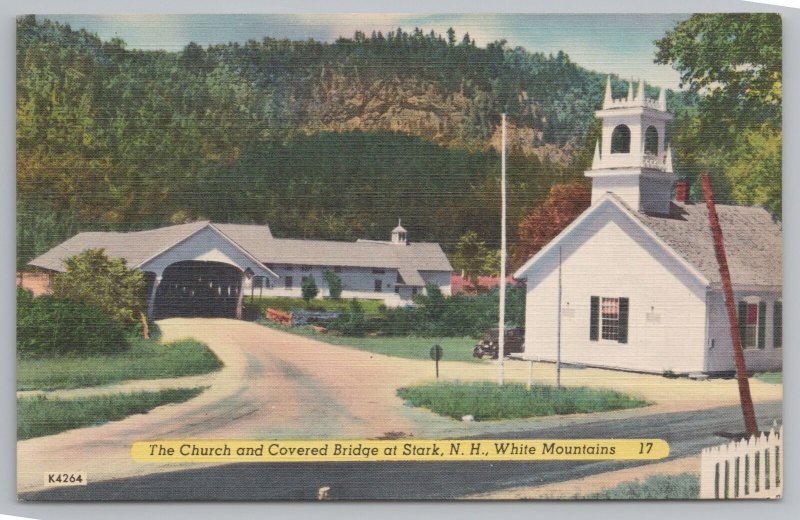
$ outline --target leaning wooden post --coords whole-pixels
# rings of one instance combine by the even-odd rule
[[[721,278],[729,321],[741,403],[747,434],[756,435],[758,430],[749,384],[747,370],[743,353],[730,275],[726,255],[723,236],[715,206],[710,178],[707,173],[702,175],[702,183],[717,261]]]

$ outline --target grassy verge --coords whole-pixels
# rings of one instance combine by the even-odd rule
[[[674,475],[654,475],[643,481],[624,482],[614,487],[592,494],[574,497],[579,499],[600,500],[644,500],[659,499],[678,500],[699,498],[699,476],[688,473]]]
[[[443,356],[442,361],[485,362],[472,356],[472,349],[476,343],[475,339],[467,337],[429,337],[407,336],[342,336],[318,333],[306,327],[300,327],[290,328],[281,326],[266,320],[258,321],[266,326],[317,340],[334,345],[347,346],[383,355],[411,359],[421,359],[430,360],[429,356],[431,347],[438,344],[443,348]]]
[[[287,297],[260,297],[256,294],[252,299],[249,295],[244,297],[244,302],[246,306],[255,306],[260,310],[270,308],[287,312],[293,309],[315,310],[322,311],[345,311],[350,308],[351,300],[349,299],[332,300],[328,299],[313,299],[307,302],[301,298]],[[385,303],[381,300],[358,299],[359,302],[366,315],[379,315],[379,308]],[[263,313],[259,311],[259,316],[263,317]]]
[[[17,435],[19,440],[50,435],[71,429],[102,424],[111,421],[119,420],[134,414],[145,413],[152,409],[165,404],[184,402],[196,396],[203,391],[202,387],[191,389],[172,389],[155,392],[147,392],[128,394],[118,394],[71,400],[50,399],[43,397],[22,398],[17,400]]]
[[[764,373],[757,373],[753,375],[754,378],[763,382],[773,384],[783,384],[782,376],[782,372],[766,372]]]
[[[204,344],[191,340],[184,340],[166,344],[134,337],[131,341],[130,349],[120,354],[62,358],[34,359],[17,359],[17,390],[49,390],[78,388],[116,383],[124,380],[165,378],[208,373],[220,368],[223,364]]]
[[[647,401],[609,390],[597,390],[584,387],[559,389],[551,386],[538,385],[528,389],[523,384],[506,384],[502,386],[489,382],[439,382],[413,387],[398,389],[398,395],[414,406],[427,408],[438,414],[458,419],[471,414],[477,421],[585,413],[624,409],[649,405]]]

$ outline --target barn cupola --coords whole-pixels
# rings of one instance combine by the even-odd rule
[[[407,245],[407,230],[402,227],[400,218],[398,221],[398,226],[393,229],[391,235],[391,242],[394,244],[403,245]]]
[[[639,82],[635,95],[633,82],[629,82],[626,97],[614,99],[609,76],[606,83],[603,107],[595,113],[602,124],[601,138],[596,144],[591,170],[585,172],[586,176],[592,179],[592,204],[608,192],[614,193],[634,210],[652,214],[668,214],[675,176],[673,172],[670,147],[666,144],[666,125],[674,116],[666,110],[666,91],[662,88],[658,99],[646,98],[644,81]]]

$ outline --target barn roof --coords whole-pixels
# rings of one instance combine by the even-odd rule
[[[376,241],[361,241],[353,242],[316,240],[274,239],[267,225],[222,224],[200,221],[192,223],[136,232],[92,232],[80,233],[33,260],[28,264],[53,271],[63,271],[63,260],[88,249],[104,249],[109,256],[124,259],[130,267],[138,267],[151,258],[167,250],[202,229],[211,226],[263,264],[289,264],[398,269],[406,285],[425,285],[419,271],[452,271],[451,266],[440,246],[435,243],[414,243],[402,245]]]

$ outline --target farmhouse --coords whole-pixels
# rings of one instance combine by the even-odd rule
[[[631,85],[626,98],[613,100],[609,82],[602,109],[595,114],[602,120],[602,136],[596,147],[592,168],[584,174],[592,180],[592,205],[513,275],[527,280],[525,358],[555,361],[560,343],[562,362],[654,373],[729,373],[735,370],[730,330],[706,207],[689,201],[687,182],[675,179],[670,150],[665,144],[666,124],[670,119],[663,90],[658,100],[646,99],[642,82],[635,96]],[[782,228],[764,208],[718,205],[717,209],[725,241],[747,367],[751,372],[782,368]],[[674,185],[677,198],[671,200]]]
[[[240,317],[244,293],[278,296],[300,296],[303,278],[313,277],[322,297],[330,294],[324,273],[334,272],[342,282],[342,298],[381,299],[388,307],[409,304],[415,294],[424,292],[427,284],[438,285],[444,294],[450,295],[451,266],[439,245],[434,243],[413,243],[408,241],[408,233],[399,223],[388,241],[360,240],[355,242],[283,239],[274,238],[266,225],[223,224],[201,221],[136,232],[90,232],[80,233],[28,263],[51,274],[64,271],[64,260],[89,249],[102,249],[111,257],[125,259],[128,267],[141,269],[148,278],[148,316],[158,319],[173,316],[209,316]]]

